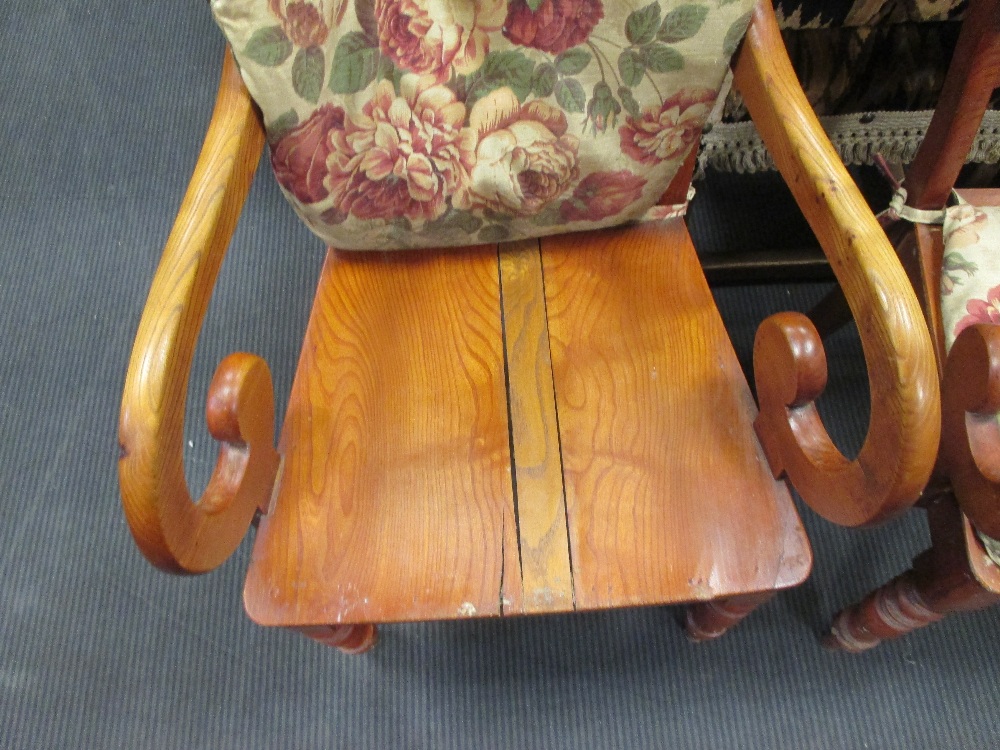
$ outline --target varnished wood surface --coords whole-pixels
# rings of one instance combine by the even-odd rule
[[[1000,603],[1000,591],[996,566],[987,558],[979,542],[951,493],[943,491],[926,505],[932,546],[917,556],[911,568],[867,596],[859,603],[837,614],[823,644],[829,647],[852,652],[867,650],[887,639],[897,638],[934,623],[951,614],[982,609]]]
[[[523,591],[526,612],[567,611],[574,607],[574,591],[570,559],[557,418],[552,373],[540,250],[537,239],[502,246],[500,258],[511,435],[513,449]]]
[[[493,249],[362,257],[331,253],[321,278],[281,442],[284,465],[272,512],[261,522],[244,593],[249,614],[263,624],[299,626],[489,616],[695,601],[783,588],[803,581],[812,562],[809,546],[784,484],[772,478],[753,431],[754,405],[682,222],[678,221],[542,241]]]
[[[167,374],[168,386],[130,385],[123,410],[123,489],[133,476],[154,477],[156,502],[125,502],[138,542],[158,564],[189,570],[210,568],[236,543],[253,509],[265,507],[245,589],[246,609],[259,623],[305,627],[709,600],[783,588],[802,581],[811,565],[808,544],[783,483],[774,480],[751,428],[755,408],[681,221],[543,240],[540,265],[485,249],[360,257],[332,252],[323,271],[280,444],[284,462],[272,503],[267,502],[275,454],[260,459],[238,415],[260,435],[270,407],[264,365],[251,357],[226,364],[219,393],[232,393],[212,430],[230,442],[220,472],[228,478],[250,443],[250,466],[258,467],[239,518],[218,533],[192,533],[188,519],[218,521],[234,484],[223,484],[222,500],[194,506],[183,488],[179,433],[190,355],[212,283],[252,171],[247,162],[261,150],[262,134],[241,86],[239,103],[222,108],[239,122],[224,126],[201,162],[192,199],[216,205],[204,242],[176,244],[208,250],[166,252],[165,267],[187,259],[192,276],[157,275],[168,291],[153,307],[167,317],[180,309],[168,346],[146,346],[134,370]],[[811,431],[806,447],[819,462],[802,474],[776,446],[795,444],[804,422],[788,425],[786,407],[822,381],[814,356],[757,374],[778,384],[769,403],[776,430],[761,429],[776,460],[812,499],[822,492],[857,503],[859,482],[875,499],[862,509],[866,520],[896,510],[924,470],[938,382],[922,371],[924,339],[910,330],[916,304],[902,292],[897,264],[886,261],[845,175],[837,171],[791,75],[771,15],[759,10],[737,74],[745,97],[827,251],[859,321],[874,384],[872,433],[893,447],[871,450],[845,475],[821,431]],[[154,426],[153,470],[133,471],[138,422],[126,406],[150,398],[167,427]],[[552,426],[557,427],[563,487],[556,480]],[[545,333],[538,323],[546,315],[552,382],[546,384]],[[171,534],[182,542],[180,555],[165,538]],[[560,559],[563,518],[567,559]],[[505,377],[518,394],[507,401]],[[147,344],[161,333],[139,333]]]
[[[762,136],[831,263],[856,321],[869,370],[871,417],[864,445],[854,461],[843,456],[828,436],[813,402],[826,383],[826,364],[821,342],[805,316],[782,316],[767,320],[758,331],[754,360],[755,374],[761,413],[756,426],[776,474],[787,475],[807,503],[828,519],[851,526],[873,523],[904,511],[916,501],[928,480],[937,450],[940,428],[939,387],[931,342],[917,300],[888,240],[847,173],[807,103],[785,53],[770,4],[758,4],[735,69],[735,81]]]
[[[1000,328],[993,325],[979,324],[965,329],[958,337],[949,352],[942,389],[943,422],[940,467],[950,480],[960,506],[975,526],[992,538],[1000,538],[1000,424],[997,416],[1000,411]]]
[[[954,55],[931,123],[911,166],[907,171],[905,185],[908,191],[908,204],[919,209],[936,209],[944,206],[974,141],[982,118],[993,92],[1000,84],[1000,0],[970,0]]]
[[[545,286],[577,605],[583,609],[700,600],[791,586],[805,578],[810,566],[810,549],[783,483],[774,481],[751,427],[756,409],[682,221],[672,221],[542,240]]]
[[[202,572],[218,566],[238,545],[258,508],[266,507],[278,459],[273,449],[273,399],[268,368],[261,359],[244,354],[224,361],[210,389],[208,415],[210,432],[223,444],[214,474],[199,504],[193,503],[185,482],[183,466],[183,422],[189,374],[197,338],[215,280],[263,148],[263,130],[233,62],[227,52],[216,106],[198,163],[155,276],[135,340],[123,394],[119,432],[121,447],[119,475],[125,513],[138,546],[154,565],[175,572]]]
[[[261,521],[245,588],[245,605],[250,616],[260,624],[311,625],[441,619],[522,611],[522,601],[510,460],[496,251],[481,248],[434,253],[330,254],[325,264],[307,331],[280,444],[284,466],[272,513]]]

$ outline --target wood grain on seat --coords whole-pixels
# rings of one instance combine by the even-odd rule
[[[782,588],[802,581],[810,566],[809,548],[785,486],[772,478],[753,431],[754,404],[682,222],[675,221],[503,247],[362,257],[331,253],[320,282],[280,447],[285,462],[271,512],[261,523],[245,590],[247,610],[258,622],[293,626],[505,615],[697,601]]]
[[[359,257],[331,252],[324,268],[308,327],[279,449],[285,460],[272,512],[261,522],[245,589],[245,604],[252,618],[266,624],[323,624],[435,619],[474,615],[497,615],[505,608],[519,609],[521,596],[510,464],[496,253],[472,250]]]

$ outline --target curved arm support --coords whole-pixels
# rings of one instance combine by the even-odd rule
[[[816,330],[799,316],[771,318],[762,325],[755,345],[754,366],[761,411],[756,425],[775,476],[786,475],[808,504],[826,518],[848,526],[867,525],[892,516],[911,506],[924,488],[932,470],[940,433],[939,385],[930,337],[914,293],[891,245],[825,135],[803,93],[785,52],[770,3],[760,2],[757,7],[735,69],[735,81],[768,148],[831,263],[857,324],[868,368],[871,394],[871,419],[863,447],[855,461],[846,459],[831,441],[812,403],[825,383],[825,360]]]
[[[154,565],[173,572],[201,573],[219,565],[237,548],[257,510],[267,505],[278,461],[273,446],[273,397],[269,370],[263,361],[250,355],[233,355],[222,362],[210,389],[208,408],[209,430],[222,444],[216,469],[200,502],[192,502],[183,474],[183,425],[189,375],[197,339],[216,278],[263,149],[263,129],[230,55],[226,56],[216,105],[199,160],[153,281],[134,344],[124,390],[119,429],[121,448],[119,475],[125,513],[137,545]]]
[[[975,527],[990,537],[1000,538],[1000,415],[1000,326],[981,324],[967,328],[959,335],[951,349],[946,363],[942,392],[943,427],[940,462],[941,468],[949,477],[958,503]]]

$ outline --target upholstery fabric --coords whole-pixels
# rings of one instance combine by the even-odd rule
[[[948,350],[962,330],[977,323],[1000,323],[1000,207],[978,207],[966,204],[947,208],[943,231],[945,247],[942,275],[941,306],[946,346]]]
[[[271,146],[272,165],[285,194],[309,227],[327,243],[341,249],[380,249],[474,244],[600,227],[646,218],[664,218],[677,210],[655,205],[693,146],[714,104],[730,58],[747,26],[753,0],[662,0],[639,7],[597,0],[212,0],[212,11],[234,50],[247,86],[263,112]]]
[[[946,209],[944,224],[944,252],[942,274],[941,307],[946,349],[950,349],[959,334],[968,327],[979,323],[1000,324],[1000,206],[977,207],[966,203]],[[977,532],[987,553],[996,564],[1000,565],[1000,541]]]
[[[775,0],[775,9],[787,50],[812,107],[820,117],[885,111],[908,112],[934,108],[957,37],[967,0]],[[726,120],[732,122],[746,120],[747,114],[738,96],[732,96],[726,106]]]

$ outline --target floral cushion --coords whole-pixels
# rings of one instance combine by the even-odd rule
[[[211,0],[215,17],[231,44],[248,89],[264,113],[276,178],[300,216],[324,242],[345,250],[474,244],[600,227],[643,218],[664,216],[670,208],[655,205],[695,142],[713,106],[730,57],[748,25],[753,0],[662,0],[640,6],[603,0]]]
[[[946,347],[949,351],[959,334],[969,326],[979,323],[1000,324],[1000,206],[978,207],[967,204],[947,208],[943,230],[945,247],[942,274],[942,315]],[[993,539],[977,531],[986,551],[995,564],[1000,565],[1000,540]]]
[[[942,311],[946,348],[950,348],[957,337],[966,327],[978,323],[1000,323],[1000,207],[977,207],[962,203],[947,210],[944,226],[945,249],[942,273]]]

